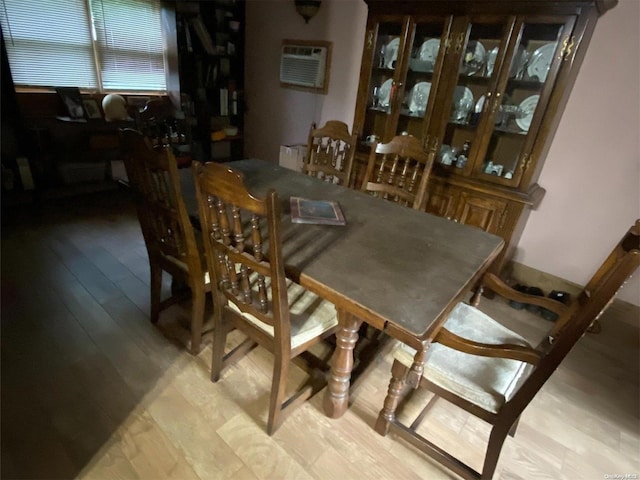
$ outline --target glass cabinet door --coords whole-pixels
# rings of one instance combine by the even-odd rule
[[[450,19],[438,18],[419,17],[411,19],[409,35],[410,44],[407,50],[408,60],[399,93],[402,95],[396,127],[393,131],[393,135],[410,134],[421,139],[428,127],[424,120],[430,121],[435,105],[433,100],[439,84],[445,50],[444,46],[451,23]]]
[[[380,17],[377,26],[377,33],[373,42],[373,55],[369,85],[368,102],[363,125],[364,140],[368,143],[385,139],[387,132],[391,128],[393,109],[397,94],[397,86],[400,81],[400,76],[399,72],[401,64],[404,33],[404,29],[406,17]]]
[[[442,139],[437,157],[440,167],[454,174],[470,175],[473,169],[474,159],[482,155],[483,145],[482,131],[486,121],[485,117],[492,114],[493,94],[500,71],[500,67],[515,18],[504,16],[476,19],[459,19],[448,41],[449,58],[448,63],[450,82],[446,89],[447,98],[443,102],[444,107],[439,116],[446,120],[444,127],[440,127],[440,131],[433,131],[434,135]]]
[[[527,169],[532,165],[531,150],[556,76],[568,43],[562,40],[567,38],[573,27],[573,19],[565,17],[540,21],[519,18],[515,25],[515,34],[508,49],[491,106],[493,115],[489,126],[491,133],[482,162],[475,163],[476,174],[485,180],[509,186],[518,186]]]
[[[550,18],[494,17],[467,20],[459,19],[449,40],[450,61],[454,74],[447,74],[456,81],[446,89],[448,100],[443,103],[448,110],[441,112],[448,119],[443,131],[432,130],[437,137],[442,139],[437,159],[439,168],[454,174],[469,176],[508,186],[518,186],[526,171],[532,165],[531,150],[551,91],[573,26],[573,17]]]
[[[363,140],[371,145],[374,141],[387,142],[395,135],[410,134],[422,139],[425,129],[424,121],[428,116],[429,99],[434,96],[434,78],[437,80],[442,63],[441,46],[443,33],[449,24],[444,17],[436,18],[425,18],[383,16],[376,18],[375,38],[372,42],[372,57],[367,106],[363,122],[362,133]]]

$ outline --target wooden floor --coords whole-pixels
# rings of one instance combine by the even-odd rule
[[[423,479],[456,478],[392,435],[381,437],[372,428],[385,395],[390,371],[390,358],[380,356],[354,397],[353,405],[343,418],[331,421],[321,413],[321,393],[295,412],[272,438],[265,434],[271,359],[263,349],[255,350],[214,384],[209,381],[210,346],[194,358],[181,346],[186,310],[177,306],[162,316],[160,328],[148,323],[148,263],[138,224],[125,191],[51,202],[47,208],[2,212],[2,339],[1,458],[2,478],[77,478],[97,479],[142,478],[210,479],[214,478]],[[507,438],[495,479],[602,479],[614,474],[640,474],[639,353],[638,309],[618,302],[602,317],[603,333],[585,336],[525,412],[515,438]],[[486,425],[440,400],[427,419],[431,437],[479,469],[488,430]],[[501,303],[483,300],[483,308],[512,317],[508,323],[526,336],[537,337],[549,324],[531,313],[516,311]]]

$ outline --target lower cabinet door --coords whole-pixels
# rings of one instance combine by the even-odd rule
[[[428,195],[426,206],[426,212],[453,220],[456,212],[457,199],[459,195],[459,191],[453,188],[442,185],[435,185],[433,184],[429,186]]]
[[[461,223],[478,227],[490,233],[497,234],[502,229],[507,211],[507,202],[492,198],[473,195],[466,192],[461,192],[459,199],[457,211],[455,219]]]

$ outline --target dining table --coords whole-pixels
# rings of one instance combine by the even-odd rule
[[[363,322],[405,343],[419,341],[425,351],[446,320],[448,313],[467,296],[504,247],[503,239],[482,230],[372,196],[367,193],[337,185],[259,159],[248,159],[228,163],[229,167],[242,173],[248,190],[256,196],[264,196],[270,188],[276,191],[282,204],[283,253],[287,277],[336,305],[339,324],[323,406],[327,417],[338,418],[344,414],[349,404],[350,379],[354,363],[353,353],[358,337],[358,331]],[[291,222],[290,197],[338,202],[346,221],[346,225],[303,224]],[[197,212],[193,175],[188,168],[180,171],[183,195],[189,212]]]

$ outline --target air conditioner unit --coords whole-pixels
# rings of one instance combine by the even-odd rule
[[[318,44],[302,43],[288,43],[293,41],[289,41],[285,40],[282,44],[280,70],[280,81],[283,86],[302,87],[300,88],[309,89],[326,93],[328,80],[328,70],[327,65],[330,58],[330,46],[329,42],[318,42]]]

